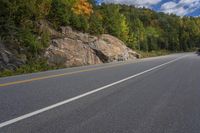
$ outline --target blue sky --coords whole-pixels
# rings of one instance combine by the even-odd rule
[[[144,7],[148,8],[161,12],[170,13],[175,14],[181,16],[200,16],[200,0],[96,0],[101,3],[101,2],[108,3],[119,3],[123,4],[134,5],[138,7]]]

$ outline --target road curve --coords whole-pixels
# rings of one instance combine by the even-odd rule
[[[184,133],[199,133],[200,129],[200,85],[199,81],[200,77],[200,56],[192,53],[185,53],[183,54],[174,54],[165,56],[134,61],[122,62],[74,68],[43,72],[39,73],[16,76],[5,78],[0,78],[0,133],[95,133]]]

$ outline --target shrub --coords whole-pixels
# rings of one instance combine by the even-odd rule
[[[37,36],[32,33],[31,30],[27,29],[25,29],[21,30],[18,34],[18,40],[21,42],[19,43],[29,51],[27,52],[31,52],[33,55],[34,56],[38,55],[39,49],[40,51],[43,47],[41,43],[38,39]]]
[[[62,0],[53,0],[52,3],[50,14],[49,13],[48,19],[53,23],[55,27],[68,25],[70,24],[70,20],[72,13],[71,9],[74,2],[75,1],[69,0],[70,1]]]
[[[15,71],[9,70],[5,70],[1,72],[0,73],[0,77],[10,76],[14,75],[23,74],[37,72],[39,72],[53,69],[57,69],[59,67],[50,67],[46,62],[46,60],[40,59],[33,59],[35,58],[31,59],[27,62],[28,63],[24,65],[19,68],[18,67]]]

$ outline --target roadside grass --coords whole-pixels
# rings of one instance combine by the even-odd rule
[[[33,61],[29,62],[26,64],[20,67],[15,70],[5,70],[1,72],[0,73],[0,77],[5,77],[17,75],[31,73],[40,72],[44,71],[57,69],[61,67],[50,67],[45,61],[41,60],[39,61]]]
[[[168,55],[173,53],[175,52],[171,52],[166,50],[161,50],[157,51],[146,52],[142,51],[135,51],[137,52],[141,55],[141,59],[142,58],[154,57],[159,56]]]
[[[5,70],[1,72],[0,73],[0,77],[5,77],[17,75],[31,73],[40,72],[49,70],[53,70],[61,68],[65,68],[60,66],[56,67],[52,67],[47,64],[45,60],[38,60],[36,61],[30,61],[26,64],[15,70]],[[175,52],[171,52],[166,50],[162,50],[158,51],[145,52],[141,51],[135,51],[138,52],[141,56],[141,58],[144,58],[153,57],[167,55],[174,53]]]

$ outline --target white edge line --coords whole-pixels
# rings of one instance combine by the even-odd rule
[[[71,102],[87,96],[95,93],[110,87],[115,85],[118,84],[119,84],[126,81],[139,76],[154,70],[166,65],[172,63],[185,57],[187,56],[183,56],[181,57],[180,57],[165,63],[152,68],[139,73],[126,78],[112,83],[102,87],[96,89],[85,93],[72,98],[66,100],[52,105],[38,110],[24,115],[18,117],[4,122],[2,123],[0,123],[0,128],[3,128],[4,127],[20,121],[31,117],[42,113],[55,108]]]

